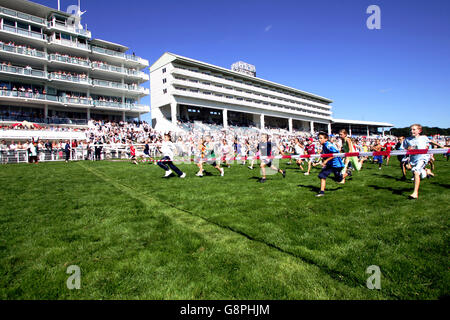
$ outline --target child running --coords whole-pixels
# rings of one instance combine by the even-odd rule
[[[171,142],[171,138],[170,134],[164,134],[164,140],[161,145],[160,150],[163,155],[163,158],[156,164],[159,166],[163,169],[165,170],[165,174],[164,178],[168,177],[172,174],[172,170],[175,171],[180,178],[185,178],[186,174],[184,173],[175,166],[172,161],[174,157],[174,150],[176,149],[175,145]]]
[[[205,157],[206,155],[206,162],[211,165],[219,171],[221,176],[224,176],[224,169],[220,167],[217,163],[215,159],[216,157],[214,149],[214,144],[211,140],[211,136],[206,136],[203,144],[202,151],[202,159],[204,155]],[[199,171],[196,175],[200,177],[203,177],[203,161],[200,161],[198,165],[199,167]]]
[[[418,199],[418,195],[420,184],[420,180],[430,176],[434,176],[430,169],[425,168],[429,160],[430,156],[429,154],[419,154],[415,155],[410,155],[410,164],[409,166],[414,176],[414,189],[413,193],[409,197],[409,199]],[[442,146],[434,142],[429,140],[427,136],[421,135],[422,131],[422,126],[419,124],[414,124],[410,126],[411,130],[412,137],[406,139],[405,144],[406,149],[410,150],[415,149],[428,149],[430,144],[442,147]]]
[[[137,161],[136,160],[136,150],[131,140],[129,142],[130,158],[130,159],[134,164],[138,165]]]
[[[339,131],[339,137],[341,138],[342,142],[342,152],[344,153],[355,152],[355,148],[352,141],[348,136],[347,132],[344,128]],[[356,156],[352,156],[354,157],[346,157],[344,161],[344,164],[343,173],[347,172],[347,169],[350,162],[352,166],[355,170],[360,171],[361,169],[361,163]],[[345,179],[344,179],[339,183],[345,183]]]
[[[326,181],[327,177],[332,173],[334,173],[334,177],[338,183],[347,177],[347,172],[342,173],[342,169],[344,168],[344,164],[341,158],[337,157],[330,157],[323,161],[322,165],[323,169],[321,171],[318,176],[321,181],[320,192],[315,197],[321,197],[325,195]],[[319,142],[322,146],[322,154],[340,153],[337,147],[328,140],[329,138],[327,133],[321,132],[319,134]]]
[[[375,144],[371,149],[373,151],[378,152],[382,151],[382,146],[379,139],[376,139]],[[379,166],[379,170],[383,169],[382,168],[383,160],[383,156],[379,155],[378,156],[374,156],[373,159],[374,163],[375,161],[377,162]]]
[[[258,146],[258,150],[260,153],[261,158],[261,162],[260,166],[262,173],[262,178],[260,178],[259,182],[262,183],[266,182],[266,166],[282,174],[284,179],[286,175],[286,171],[281,169],[276,168],[272,163],[272,159],[268,159],[264,157],[272,157],[272,150],[277,146],[270,141],[269,142],[269,138],[267,134],[263,134],[262,139]],[[281,154],[282,152],[281,148],[278,147],[278,148]]]

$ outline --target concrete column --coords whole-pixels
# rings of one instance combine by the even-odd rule
[[[227,111],[229,110],[225,109],[221,112],[223,112],[223,126],[226,130],[228,127],[228,118]]]
[[[351,136],[352,135],[351,126],[349,123],[349,136]]]
[[[310,130],[311,134],[314,134],[314,122],[312,121],[310,121]]]
[[[44,118],[47,118],[48,116],[48,105],[46,105],[48,104],[44,105]]]
[[[332,122],[328,123],[328,135],[331,135],[332,134],[331,127],[331,123]]]
[[[138,116],[138,120],[140,123],[141,119],[141,114],[139,112]]]
[[[170,106],[171,106],[171,115],[172,123],[175,124],[176,124],[177,120],[177,104],[176,102],[172,102]]]
[[[260,117],[260,129],[263,130],[264,130],[265,125],[264,122],[264,114],[261,114]]]
[[[369,126],[367,126],[367,137],[370,135]]]
[[[385,129],[383,126],[382,130],[383,138],[385,135]]]
[[[293,129],[293,119],[291,118],[289,118],[288,121],[289,132],[292,133]]]
[[[122,111],[122,121],[125,121],[126,120],[125,111]]]
[[[87,111],[87,119],[89,122],[90,118],[90,108],[88,108]]]

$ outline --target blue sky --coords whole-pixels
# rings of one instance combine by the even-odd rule
[[[313,1],[255,0],[226,1],[206,0],[141,1],[137,0],[81,0],[81,9],[87,11],[82,20],[94,37],[126,45],[137,55],[149,60],[151,64],[167,51],[227,68],[234,62],[241,60],[255,65],[258,77],[279,83],[329,98],[333,100],[333,117],[356,120],[386,121],[402,128],[416,122],[428,126],[450,127],[449,107],[450,103],[450,0],[382,0],[317,0]],[[381,8],[381,30],[370,30],[366,27],[367,7],[374,4]],[[38,3],[57,8],[57,0],[33,0]],[[63,11],[71,4],[76,4],[78,0],[60,0]],[[150,98],[145,98],[142,103],[150,104]]]

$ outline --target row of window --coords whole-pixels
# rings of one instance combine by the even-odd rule
[[[269,98],[290,103],[296,104],[300,106],[310,107],[316,109],[324,110],[325,111],[329,111],[329,109],[322,107],[311,105],[305,104],[297,101],[285,99],[275,96],[271,96],[250,91],[245,90],[246,94],[251,94],[256,96],[260,96],[265,98]],[[233,87],[217,83],[213,83],[206,81],[202,81],[197,79],[189,78],[184,78],[179,76],[175,76],[175,79],[184,81],[188,81],[193,83],[197,83],[205,85],[211,85],[215,87],[228,89],[229,90],[233,90],[239,92],[244,92],[244,90],[241,89],[237,87]],[[163,83],[165,83],[164,80],[166,79],[163,79]]]
[[[328,102],[311,97],[306,95],[300,94],[295,94],[291,92],[283,90],[268,86],[261,85],[257,83],[246,81],[239,79],[234,79],[233,77],[214,74],[209,71],[205,70],[199,70],[178,65],[175,65],[175,67],[185,70],[199,73],[214,77],[223,79],[236,82],[238,83],[260,88],[280,93],[294,97],[328,105]]]
[[[262,101],[258,100],[255,100],[244,98],[237,96],[224,95],[219,93],[213,93],[208,91],[204,91],[196,89],[188,89],[184,87],[175,86],[175,90],[188,91],[194,93],[201,93],[205,95],[213,95],[217,97],[224,97],[228,99],[235,99],[239,101],[243,101],[252,102],[257,104],[268,105],[279,108],[287,109],[296,111],[300,111],[297,108],[290,107],[282,105],[279,105]],[[311,110],[300,109],[301,112],[307,113],[309,114],[328,117],[329,115],[318,112],[310,111]],[[167,93],[167,89],[163,89],[163,93]]]

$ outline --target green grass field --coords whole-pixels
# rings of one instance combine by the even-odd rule
[[[319,186],[318,167],[307,177],[295,166],[282,162],[281,167],[287,169],[287,176],[271,175],[265,184],[256,183],[259,172],[237,164],[226,170],[223,178],[212,166],[204,166],[212,174],[201,178],[195,177],[196,165],[179,165],[188,177],[163,179],[164,170],[149,164],[132,165],[128,162],[86,162],[0,165],[0,299],[437,299],[449,295],[449,234],[450,164],[439,154],[434,178],[423,181],[418,201],[406,199],[413,189],[412,181],[399,181],[401,175],[396,158],[381,170],[369,163],[344,186],[329,180],[325,197],[315,198]],[[67,269],[72,264],[81,268],[81,290],[70,290],[66,287]],[[375,264],[381,268],[381,290],[368,290],[366,268]]]

